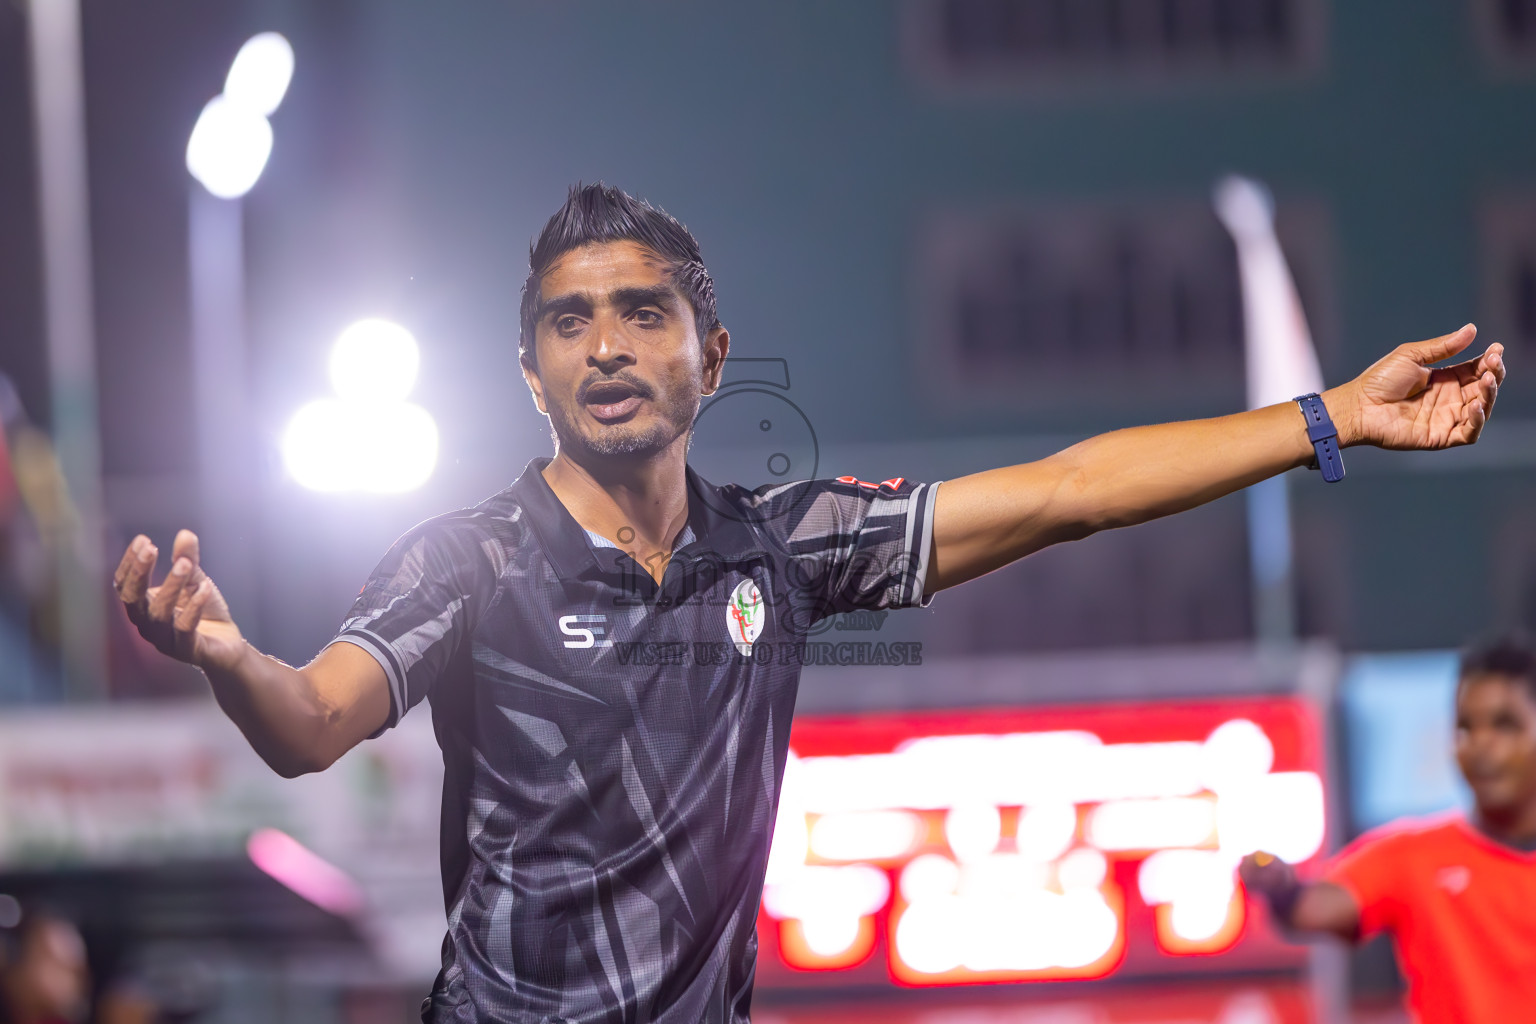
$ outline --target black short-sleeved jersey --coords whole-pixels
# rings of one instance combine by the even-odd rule
[[[689,471],[689,519],[659,586],[626,552],[598,543],[579,526],[543,480],[541,458],[510,487],[475,507],[429,520],[400,539],[369,579],[337,638],[368,650],[385,669],[393,701],[389,725],[426,696],[446,766],[442,818],[442,872],[449,919],[441,972],[423,1013],[432,1022],[746,1022],[756,955],[755,924],[801,665],[836,646],[811,637],[813,624],[838,611],[923,604],[936,485],[840,480],[793,483],[751,491],[710,485]],[[881,650],[875,657],[899,660],[911,652]]]

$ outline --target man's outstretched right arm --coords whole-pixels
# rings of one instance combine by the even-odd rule
[[[1292,933],[1330,934],[1349,941],[1358,940],[1361,929],[1361,909],[1354,896],[1344,887],[1329,881],[1303,883],[1289,864],[1269,854],[1259,853],[1246,856],[1239,866],[1239,873],[1246,888],[1265,899],[1277,924]]]
[[[371,654],[349,643],[333,644],[302,669],[261,653],[243,639],[218,589],[200,566],[198,538],[189,530],[181,530],[174,541],[171,570],[160,587],[148,585],[159,552],[146,536],[138,535],[128,547],[114,575],[114,585],[133,624],[160,652],[203,669],[217,701],[266,763],[285,778],[323,769],[385,724],[391,710],[386,674]]]

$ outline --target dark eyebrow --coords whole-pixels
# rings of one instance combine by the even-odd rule
[[[656,306],[670,313],[675,313],[677,306],[676,295],[672,289],[664,285],[622,288],[610,294],[610,298],[613,304],[624,309],[632,309],[647,305]]]
[[[649,305],[657,306],[667,312],[675,314],[678,304],[675,292],[664,284],[655,286],[622,288],[610,293],[607,298],[613,305],[627,310]],[[568,313],[591,317],[595,303],[590,293],[582,292],[572,292],[542,301],[537,308],[535,319],[539,323],[551,316],[560,316]]]
[[[535,322],[541,322],[547,317],[552,315],[557,316],[569,313],[587,316],[592,316],[593,304],[590,294],[583,292],[574,292],[553,297],[540,302],[537,308]]]

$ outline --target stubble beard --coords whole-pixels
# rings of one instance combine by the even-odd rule
[[[579,460],[584,456],[600,459],[627,458],[643,459],[659,453],[675,442],[678,437],[689,433],[699,402],[668,401],[659,405],[661,413],[647,428],[627,424],[599,425],[596,431],[590,434],[578,428],[567,415],[564,408],[553,404],[549,406],[551,437],[557,452],[565,451]]]

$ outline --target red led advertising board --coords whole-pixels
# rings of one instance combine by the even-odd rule
[[[1319,722],[1313,708],[1298,697],[1265,698],[796,719],[759,922],[759,986],[867,984],[884,978],[904,987],[1042,981],[1300,966],[1305,952],[1280,940],[1234,878],[1240,856],[1261,848],[1300,866],[1314,861],[1324,848],[1326,815]]]

